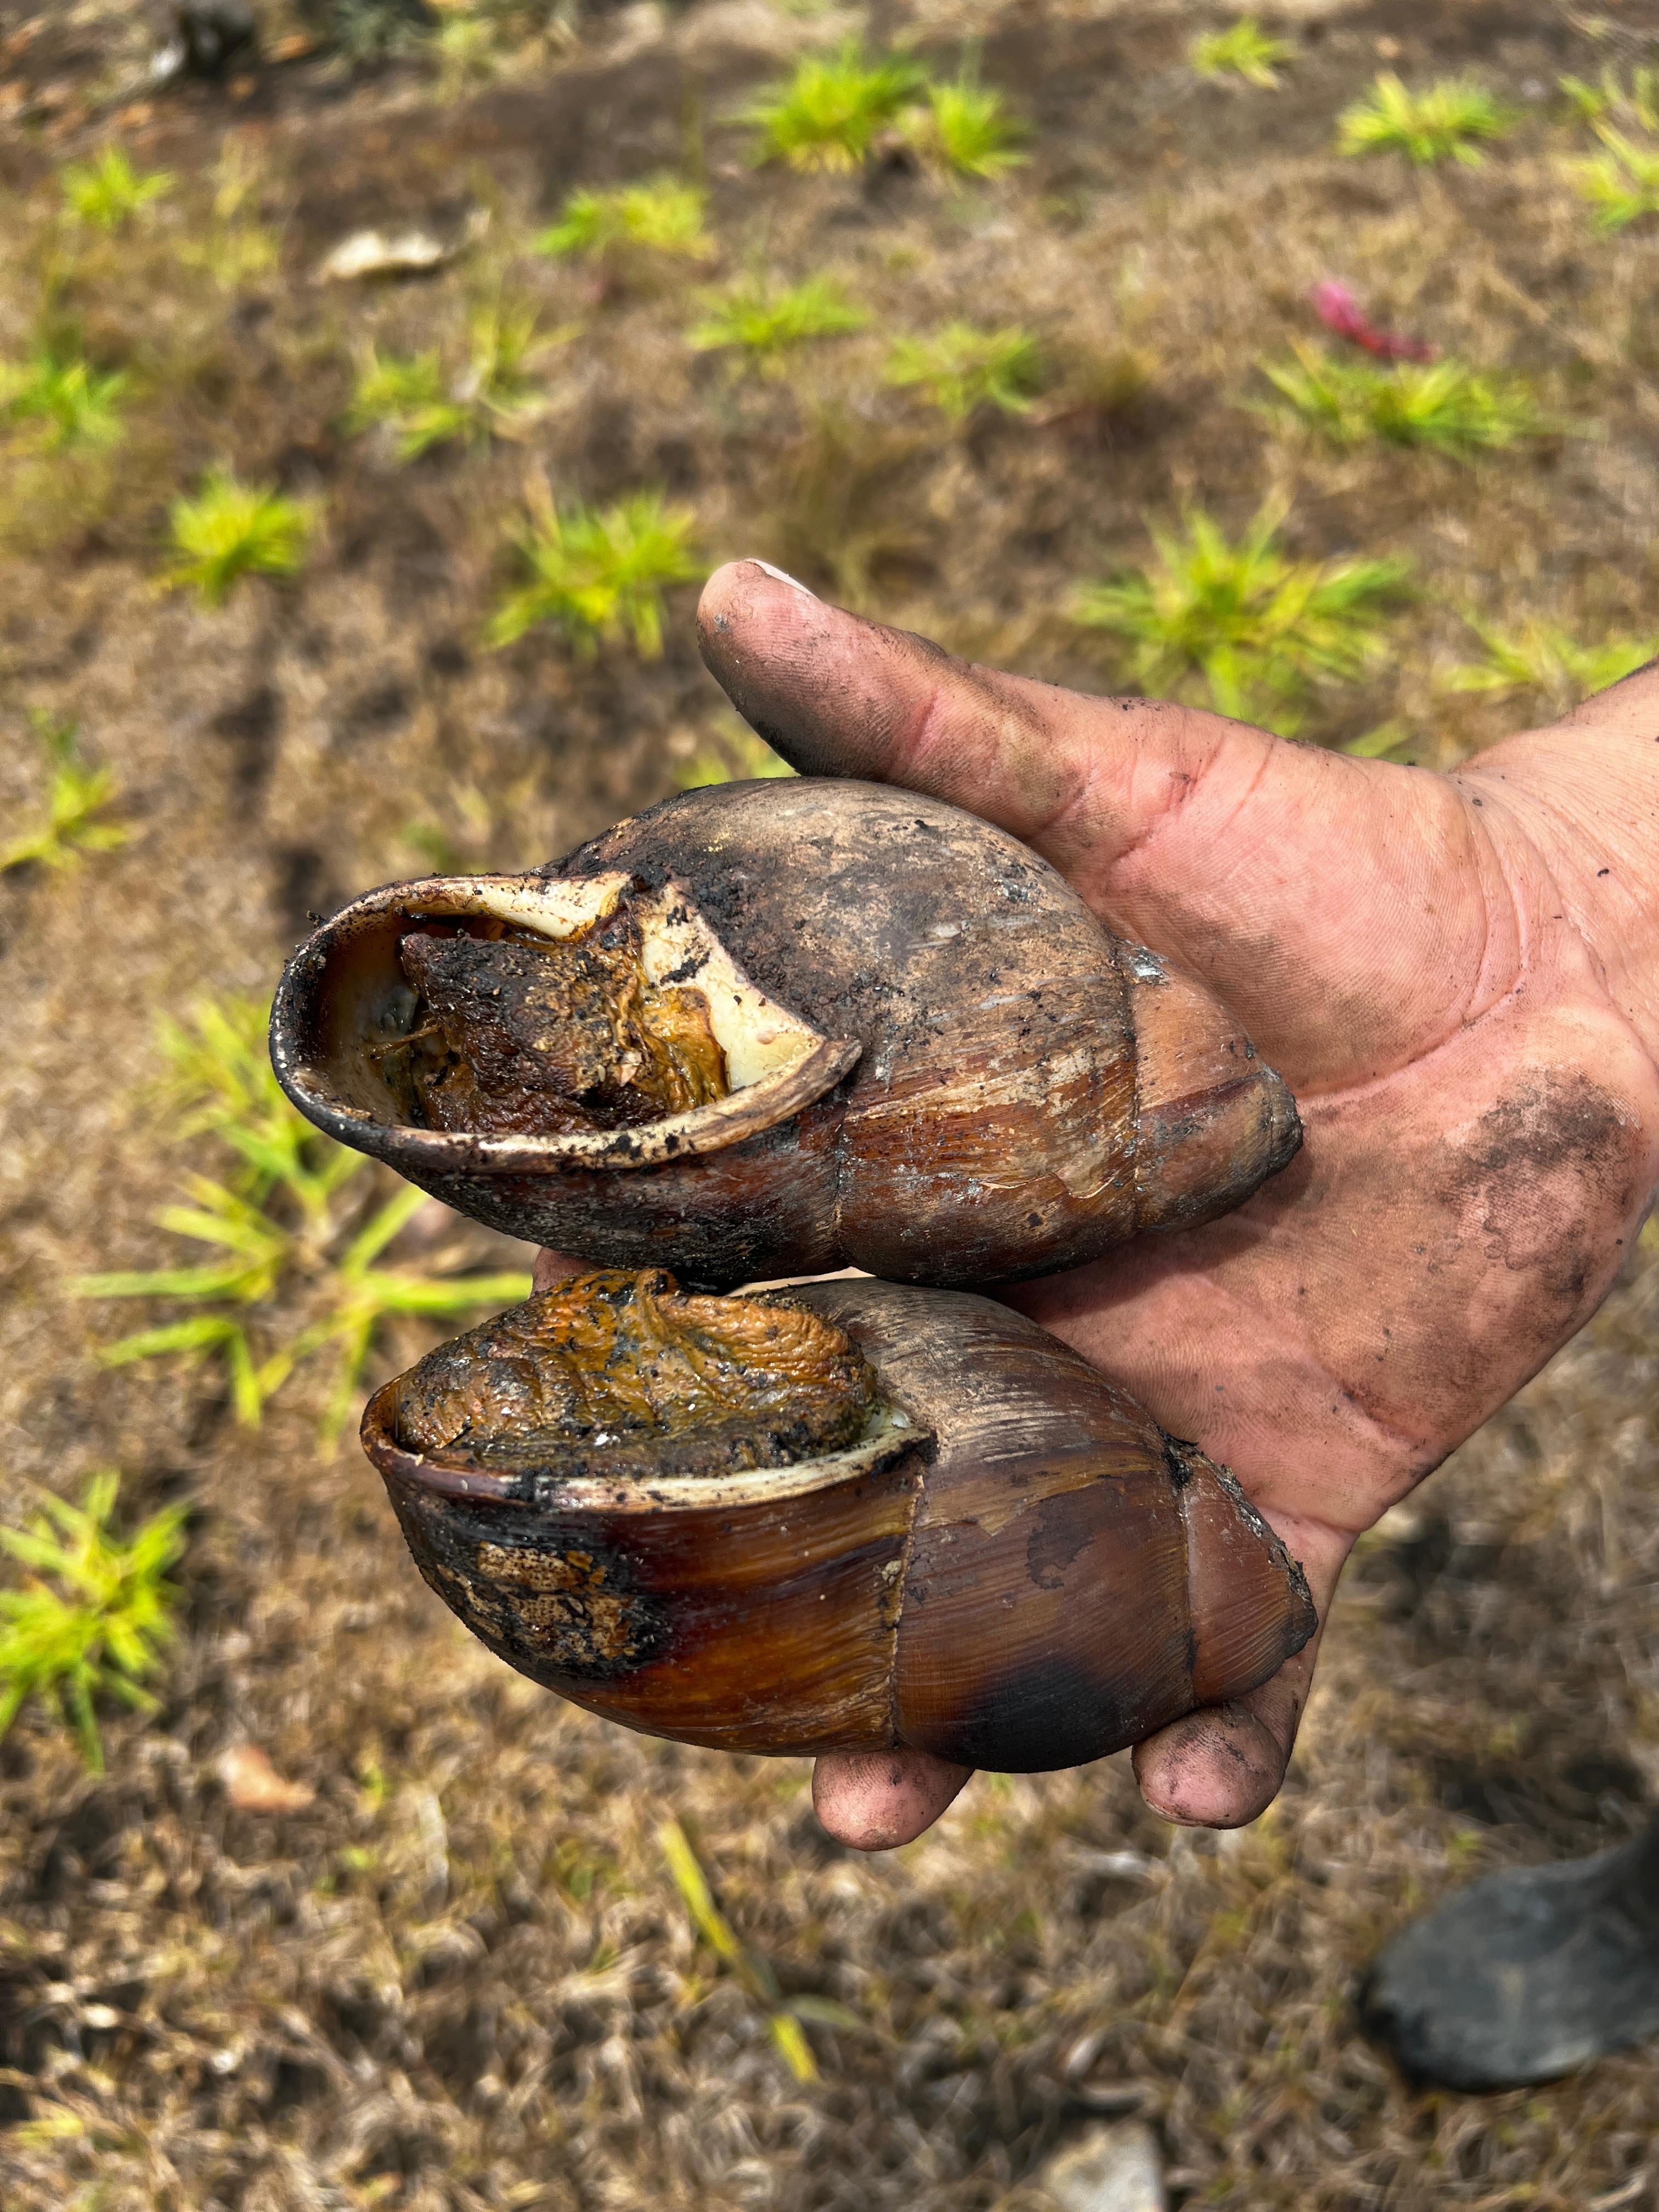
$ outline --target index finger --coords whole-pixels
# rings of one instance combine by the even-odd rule
[[[702,657],[746,720],[801,772],[889,781],[960,805],[1015,834],[1067,872],[1082,862],[1097,870],[1148,832],[1176,793],[1186,794],[1230,744],[1241,744],[1254,759],[1279,741],[1222,718],[1152,701],[1103,701],[966,662],[922,636],[872,623],[821,601],[781,572],[754,560],[729,563],[708,580],[697,611]],[[1113,715],[1108,744],[1097,723],[1105,712]]]
[[[1181,963],[1224,999],[1261,1049],[1299,1090],[1379,1076],[1409,1062],[1510,988],[1519,936],[1489,836],[1448,779],[1283,739],[1214,714],[1152,701],[1094,696],[968,664],[921,637],[861,620],[751,559],[720,568],[705,586],[697,618],[703,659],[745,719],[803,773],[868,778],[937,796],[1012,831],[1054,866],[1114,931]]]

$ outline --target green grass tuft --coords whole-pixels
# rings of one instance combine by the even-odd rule
[[[174,179],[167,172],[136,173],[124,149],[110,146],[94,165],[70,164],[61,172],[59,181],[64,209],[76,221],[111,234],[121,230],[147,207],[170,191]]]
[[[497,301],[477,311],[469,321],[467,356],[464,367],[450,374],[436,347],[410,356],[384,355],[371,347],[357,382],[343,426],[354,434],[384,427],[392,433],[396,459],[407,463],[440,444],[462,439],[518,436],[543,410],[529,370],[536,357],[571,334],[571,325],[550,333],[540,332],[532,309],[508,307]]]
[[[1372,441],[1426,448],[1461,457],[1504,450],[1559,428],[1541,410],[1531,385],[1522,377],[1477,371],[1456,362],[1379,363],[1342,359],[1298,343],[1290,364],[1261,363],[1262,371],[1286,404],[1264,410],[1307,424],[1339,446],[1350,448]]]
[[[314,505],[281,495],[273,485],[245,485],[226,469],[210,470],[197,495],[175,498],[168,510],[170,534],[179,559],[162,574],[161,589],[192,589],[204,605],[220,607],[244,574],[291,575],[302,567],[315,517]]]
[[[105,1760],[93,1703],[96,1694],[112,1694],[134,1710],[153,1713],[157,1701],[142,1687],[174,1632],[172,1614],[178,1594],[164,1577],[183,1553],[184,1505],[167,1506],[149,1518],[125,1541],[112,1534],[108,1526],[118,1491],[119,1475],[106,1470],[90,1478],[79,1506],[41,1492],[41,1509],[19,1530],[0,1529],[0,1548],[29,1572],[20,1588],[0,1589],[0,1737],[3,1737],[28,1699],[38,1698],[60,1723],[72,1725],[88,1768],[102,1772]]]
[[[112,1366],[163,1357],[221,1360],[238,1421],[257,1427],[266,1403],[301,1364],[326,1352],[334,1354],[334,1379],[321,1426],[321,1441],[331,1445],[350,1419],[364,1367],[385,1322],[396,1316],[452,1318],[519,1300],[530,1294],[528,1274],[437,1274],[379,1266],[380,1255],[425,1202],[423,1193],[380,1171],[358,1182],[366,1158],[323,1136],[286,1100],[270,1066],[265,1039],[269,1009],[252,1000],[209,1001],[186,1024],[164,1023],[160,1039],[170,1069],[161,1098],[175,1135],[211,1135],[229,1155],[229,1171],[222,1180],[191,1173],[184,1182],[189,1204],[163,1207],[157,1225],[209,1249],[204,1263],[168,1269],[112,1272],[80,1278],[73,1290],[83,1299],[163,1299],[190,1310],[109,1345],[101,1356]]]
[[[1244,15],[1224,30],[1200,35],[1193,40],[1187,52],[1190,65],[1200,75],[1209,78],[1235,77],[1260,88],[1273,88],[1279,84],[1279,68],[1293,58],[1295,50],[1291,42],[1265,32],[1256,17]]]
[[[899,56],[873,61],[854,40],[831,58],[809,56],[800,60],[793,76],[778,83],[740,111],[736,119],[754,126],[758,133],[752,156],[757,165],[778,160],[801,172],[851,171],[865,161],[876,138],[927,86],[926,74],[916,64]]]
[[[662,592],[668,586],[693,580],[702,572],[690,548],[696,518],[686,508],[665,505],[661,494],[647,490],[600,510],[578,504],[559,512],[550,502],[514,542],[525,579],[502,599],[489,627],[489,643],[504,647],[544,622],[562,629],[579,652],[589,656],[600,642],[629,633],[641,658],[656,659],[662,653]]]
[[[1659,633],[1641,638],[1613,635],[1592,645],[1581,644],[1568,632],[1553,625],[1532,621],[1513,633],[1471,623],[1483,648],[1480,659],[1455,667],[1441,681],[1452,692],[1512,697],[1524,694],[1538,695],[1559,714],[1632,673],[1659,655]]]
[[[269,1009],[252,997],[229,996],[202,1000],[182,1020],[166,1016],[157,1024],[156,1038],[166,1071],[152,1102],[173,1139],[183,1142],[207,1134],[236,1156],[235,1188],[261,1204],[279,1187],[289,1190],[305,1220],[316,1223],[325,1219],[336,1190],[363,1165],[362,1157],[324,1138],[292,1105],[277,1080],[268,1051]]]
[[[0,848],[0,873],[33,863],[61,872],[74,867],[87,852],[118,848],[131,840],[127,829],[97,818],[118,794],[119,788],[108,768],[88,769],[79,758],[77,726],[70,721],[59,722],[37,710],[28,717],[46,756],[51,780],[45,813],[38,824]]]
[[[1021,147],[1028,128],[1008,113],[1001,94],[981,85],[966,68],[952,83],[928,83],[923,104],[910,110],[906,119],[907,136],[922,158],[939,168],[989,181],[1024,163],[1029,158]]]
[[[1505,136],[1520,118],[1520,111],[1505,104],[1477,80],[1443,79],[1423,90],[1410,89],[1396,74],[1389,71],[1376,76],[1370,92],[1344,111],[1338,122],[1338,149],[1348,156],[1399,150],[1417,165],[1434,164],[1449,157],[1466,166],[1477,166],[1485,159],[1480,143]]]
[[[980,83],[975,69],[966,64],[951,83],[933,82],[921,67],[900,55],[874,61],[853,40],[832,58],[813,57],[802,60],[793,75],[741,111],[735,119],[759,127],[756,163],[780,161],[801,172],[851,171],[866,161],[881,131],[890,127],[909,143],[922,160],[940,169],[986,180],[1001,176],[1027,159],[1020,146],[1027,128],[1008,113],[1002,95]]]
[[[866,327],[869,314],[848,299],[843,287],[832,279],[814,276],[790,287],[777,289],[758,279],[706,297],[707,315],[688,333],[690,344],[698,350],[740,349],[763,374],[775,375],[784,372],[786,355],[813,339],[850,333]]]
[[[467,360],[456,396],[473,409],[485,428],[498,436],[515,436],[543,411],[543,400],[530,371],[545,353],[577,335],[577,325],[565,325],[544,331],[533,304],[514,304],[497,298],[476,308],[468,319]]]
[[[1320,679],[1354,681],[1364,674],[1382,650],[1385,612],[1401,596],[1408,566],[1393,560],[1294,561],[1284,555],[1277,541],[1280,514],[1265,508],[1235,544],[1202,509],[1186,514],[1182,535],[1153,530],[1156,563],[1076,592],[1073,619],[1121,641],[1128,678],[1145,694],[1194,699],[1226,714],[1284,730],[1294,725],[1300,703]]]
[[[1045,376],[1045,363],[1037,339],[1017,325],[987,331],[959,319],[926,335],[901,339],[893,345],[883,377],[890,386],[915,389],[952,422],[962,422],[982,404],[1009,414],[1027,414]]]
[[[714,249],[705,227],[707,195],[702,189],[666,175],[647,182],[603,191],[576,191],[567,198],[558,222],[538,235],[535,250],[548,256],[612,259],[629,253],[659,254],[708,259]]]
[[[411,356],[384,355],[372,346],[359,376],[343,424],[349,432],[358,434],[383,426],[393,433],[395,454],[400,461],[410,461],[434,447],[466,435],[475,428],[471,409],[451,398],[440,350],[434,348]]]
[[[1579,194],[1593,208],[1595,228],[1608,233],[1625,228],[1644,217],[1659,213],[1659,141],[1644,144],[1602,121],[1595,126],[1604,149],[1599,155],[1567,165],[1567,173]]]
[[[1659,132],[1659,67],[1647,66],[1636,68],[1626,83],[1611,64],[1607,64],[1595,84],[1570,75],[1558,78],[1558,88],[1571,102],[1579,119],[1591,125],[1616,118],[1651,132]]]
[[[21,429],[25,441],[39,450],[58,452],[76,447],[107,447],[119,442],[125,431],[118,403],[130,381],[123,372],[99,372],[74,344],[62,336],[40,341],[25,362],[14,365],[0,364],[0,418]]]

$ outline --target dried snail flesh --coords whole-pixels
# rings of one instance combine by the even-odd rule
[[[1267,1678],[1310,1637],[1316,1620],[1302,1572],[1223,1469],[1159,1430],[1131,1397],[1036,1325],[987,1298],[847,1277],[776,1292],[722,1297],[685,1293],[662,1271],[608,1270],[574,1278],[435,1351],[369,1401],[362,1431],[422,1576],[489,1647],[528,1676],[593,1711],[647,1733],[732,1751],[779,1754],[912,1747],[963,1764],[1021,1772],[1079,1764],[1120,1748],[1189,1711],[1237,1697]]]
[[[798,779],[700,788],[627,821],[538,874],[431,878],[371,891],[325,924],[289,962],[272,1014],[272,1060],[289,1097],[321,1127],[490,1226],[604,1266],[662,1267],[704,1288],[856,1267],[890,1280],[972,1287],[1078,1265],[1145,1231],[1181,1227],[1235,1207],[1295,1153],[1301,1131],[1291,1095],[1215,999],[1149,951],[1113,938],[1051,867],[1013,837],[942,803],[858,782]]]

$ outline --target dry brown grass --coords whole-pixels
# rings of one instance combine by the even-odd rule
[[[40,88],[115,83],[133,40],[131,10],[65,11],[18,47],[26,9],[0,6],[0,82],[27,82],[37,124],[0,145],[0,354],[14,355],[51,295],[134,385],[131,435],[112,469],[16,475],[0,500],[0,810],[37,790],[24,708],[71,715],[119,778],[134,842],[64,878],[0,883],[7,1049],[0,1066],[0,1401],[8,1470],[73,1492],[90,1467],[120,1464],[131,1509],[190,1498],[185,1633],[157,1722],[111,1718],[104,1779],[33,1720],[0,1749],[0,2201],[21,2212],[479,2212],[757,2206],[804,2212],[1025,2212],[1040,2157],[1089,2111],[1139,2109],[1163,2130],[1178,2202],[1304,2212],[1587,2207],[1644,2172],[1659,2124],[1651,2058],[1625,2058],[1548,2091],[1478,2101],[1410,2094],[1351,2029],[1353,1978],[1391,1927],[1478,1868],[1588,1848],[1632,1826],[1659,1781],[1656,1272],[1639,1265],[1585,1336],[1364,1548],[1345,1593],[1291,1785],[1273,1815],[1233,1839],[1176,1835],[1141,1810],[1124,1766],[980,1784],[930,1839],[874,1862],[830,1847],[811,1817],[805,1770],[649,1744],[557,1705],[471,1644],[415,1578],[366,1465],[315,1455],[316,1400],[297,1382],[252,1437],[198,1376],[97,1365],[111,1316],[65,1296],[82,1267],[167,1265],[178,1248],[150,1223],[181,1164],[143,1106],[154,1018],[207,988],[264,989],[311,908],[425,863],[435,831],[471,866],[533,862],[661,793],[724,723],[675,593],[665,661],[480,643],[527,468],[591,501],[656,483],[696,508],[707,557],[751,550],[951,646],[1100,688],[1110,665],[1062,613],[1071,587],[1146,553],[1145,520],[1200,501],[1237,530],[1271,493],[1290,498],[1292,550],[1409,555],[1421,587],[1381,678],[1320,704],[1312,732],[1338,742],[1398,716],[1424,761],[1449,759],[1502,726],[1503,709],[1436,685],[1474,647],[1461,615],[1599,634],[1654,629],[1659,339],[1652,232],[1597,241],[1555,167],[1571,134],[1527,88],[1603,55],[1551,4],[1297,8],[1302,55],[1278,95],[1198,85],[1182,64],[1193,7],[933,5],[913,19],[947,63],[965,31],[1036,131],[1029,168],[969,193],[896,169],[846,180],[751,172],[720,117],[795,46],[848,27],[744,1],[653,23],[595,15],[574,47],[440,104],[410,68],[347,87],[319,58],[273,68],[249,94],[195,89],[116,125]],[[1335,456],[1249,413],[1254,360],[1310,328],[1302,295],[1322,275],[1348,277],[1378,313],[1483,365],[1521,369],[1594,434],[1480,468],[1376,451]],[[440,453],[406,470],[339,427],[362,350],[461,341],[470,301],[499,281],[584,334],[547,361],[548,412],[525,442]],[[218,459],[325,503],[320,549],[294,585],[245,584],[221,615],[153,594],[167,498]],[[1481,172],[1417,175],[1330,154],[1330,118],[1376,70],[1384,38],[1407,74],[1476,65],[1532,118]],[[571,185],[629,179],[686,160],[705,165],[720,263],[608,289],[526,248]],[[1057,362],[1052,404],[954,434],[879,375],[892,336],[958,316],[1030,325]],[[770,383],[685,347],[692,286],[758,270],[839,275],[875,319]],[[809,2029],[820,2078],[793,2080],[751,1996],[696,1943],[655,1836],[668,1811],[687,1822],[732,1923],[793,1995],[846,2008]],[[50,166],[114,130],[180,185],[137,234],[69,257],[51,228]],[[344,228],[386,216],[454,221],[489,205],[484,243],[434,279],[375,291],[316,286],[310,272]],[[260,181],[246,209],[282,238],[280,267],[226,292],[199,262],[227,130]],[[283,1816],[232,1808],[215,1762],[245,1739],[317,1796]]]

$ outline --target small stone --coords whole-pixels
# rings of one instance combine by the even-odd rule
[[[276,1771],[265,1753],[253,1743],[243,1742],[227,1748],[216,1763],[216,1771],[232,1805],[239,1809],[271,1814],[294,1813],[306,1809],[314,1802],[315,1791],[308,1785],[287,1780]]]
[[[459,232],[446,238],[415,225],[398,230],[365,229],[347,235],[332,248],[317,270],[318,281],[334,282],[421,274],[435,269],[455,258],[482,235],[489,222],[488,210],[474,210]]]
[[[323,261],[318,273],[321,281],[350,281],[370,276],[416,272],[434,269],[451,257],[443,242],[428,232],[411,228],[394,233],[372,229],[352,234],[337,243]]]
[[[1161,2155],[1154,2131],[1142,2121],[1128,2121],[1094,2126],[1054,2157],[1037,2178],[1037,2186],[1045,2192],[1058,2212],[1167,2212]]]

